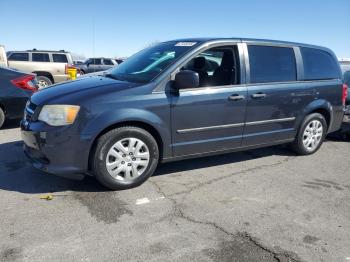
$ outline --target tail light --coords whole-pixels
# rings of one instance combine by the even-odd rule
[[[347,84],[343,84],[342,100],[342,102],[344,106],[346,104],[346,100],[348,95],[348,88]]]
[[[11,83],[15,85],[15,86],[24,90],[35,92],[37,91],[37,87],[35,83],[35,76],[33,75],[24,75],[24,76],[11,80]]]

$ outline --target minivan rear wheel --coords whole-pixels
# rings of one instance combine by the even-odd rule
[[[5,121],[5,115],[3,110],[2,109],[1,107],[0,109],[0,129],[2,127]]]
[[[325,119],[322,114],[317,113],[313,113],[305,117],[305,118],[301,125],[299,130],[295,141],[291,145],[293,150],[297,153],[303,155],[307,155],[315,153],[321,146],[323,142],[326,135],[327,128],[327,124]]]
[[[145,130],[134,126],[124,126],[110,131],[103,135],[99,138],[95,147],[92,160],[91,158],[93,172],[99,182],[105,186],[113,190],[119,190],[132,188],[140,185],[148,179],[154,172],[157,166],[159,158],[159,151],[157,143],[151,134]]]

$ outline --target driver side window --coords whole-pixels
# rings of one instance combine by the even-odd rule
[[[209,49],[199,54],[187,63],[181,70],[189,70],[193,71],[197,73],[199,77],[199,87],[222,86],[230,85],[239,84],[239,66],[238,51],[236,46],[223,46]]]

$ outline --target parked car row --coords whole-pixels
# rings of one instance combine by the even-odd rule
[[[8,66],[11,68],[17,69],[29,73],[36,73],[38,81],[38,85],[42,88],[46,87],[55,83],[63,82],[68,80],[67,68],[74,63],[70,53],[63,50],[57,51],[50,51],[40,50],[32,49],[34,50],[20,51],[11,51],[7,52]]]
[[[146,181],[156,170],[158,163],[243,150],[280,144],[288,144],[300,155],[314,154],[321,146],[326,135],[340,129],[344,115],[344,108],[347,96],[347,85],[343,84],[342,73],[337,59],[331,50],[317,46],[286,42],[248,39],[188,39],[160,43],[136,54],[118,66],[101,75],[82,78],[78,81],[66,82],[38,92],[32,96],[26,107],[26,115],[21,123],[22,137],[25,144],[25,153],[32,162],[34,167],[49,173],[73,177],[92,174],[104,185],[112,189],[125,189],[137,186]]]
[[[4,45],[0,45],[0,87],[1,91],[0,98],[0,129],[6,119],[17,118],[21,118],[23,114],[25,102],[32,93],[51,85],[69,80],[68,69],[74,67],[78,69],[83,74],[88,73],[95,74],[107,72],[107,70],[118,64],[116,60],[108,58],[90,58],[85,62],[81,62],[79,66],[74,64],[70,53],[64,50],[54,51],[33,49],[24,51],[10,51],[6,53]],[[118,59],[119,63],[122,61]]]
[[[82,61],[74,63],[71,54],[64,50],[55,51],[41,50],[36,49],[23,51],[10,51],[6,53],[4,46],[0,46],[0,66],[8,67],[28,73],[33,73],[37,75],[38,87],[44,88],[53,84],[69,80],[68,68],[78,68],[78,73],[81,74],[103,71],[119,64],[115,59],[107,58],[90,58],[84,62]]]

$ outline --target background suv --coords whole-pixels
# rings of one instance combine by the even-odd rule
[[[11,68],[17,69],[24,72],[36,74],[39,88],[42,88],[50,85],[54,83],[65,81],[69,79],[67,72],[68,66],[72,65],[73,61],[70,53],[63,50],[57,51],[50,51],[40,50],[32,49],[34,50],[20,51],[10,51],[7,53],[8,65]]]
[[[108,70],[109,69],[117,65],[118,65],[118,63],[115,59],[109,58],[88,58],[84,63],[80,64],[76,64],[75,67],[79,69],[81,75],[85,74],[90,73]]]

